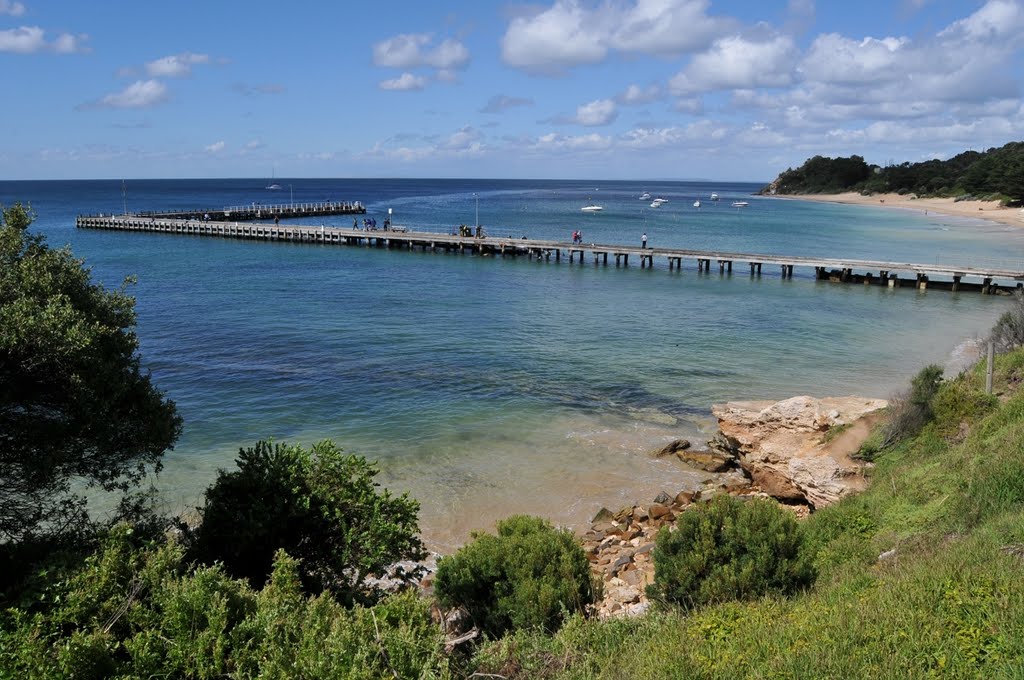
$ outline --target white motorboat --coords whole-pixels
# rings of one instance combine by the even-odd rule
[[[660,197],[653,200],[650,205],[651,208],[657,208],[669,201],[666,199]]]
[[[740,208],[749,206],[749,202],[745,201],[736,201],[732,203],[732,207]]]
[[[713,192],[710,196],[710,200],[714,201],[718,201],[720,199],[719,198],[718,194]]]
[[[701,203],[700,200],[696,200],[693,204],[693,208],[694,207],[699,209],[701,207]]]
[[[597,205],[589,205],[581,208],[582,212],[594,213],[603,211],[603,206]]]
[[[651,200],[651,195],[650,193],[645,191],[639,196],[639,200]]]

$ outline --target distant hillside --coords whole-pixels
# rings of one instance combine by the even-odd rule
[[[984,152],[966,151],[945,161],[933,160],[882,167],[868,164],[860,155],[843,158],[812,157],[797,169],[788,169],[761,190],[762,194],[823,194],[853,191],[865,193],[893,193],[941,196],[970,195],[992,197],[1008,203],[1020,203],[1024,198],[1024,142],[1011,142],[1000,148],[992,148]]]

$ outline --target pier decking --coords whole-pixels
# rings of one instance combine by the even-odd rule
[[[817,280],[887,286],[891,288],[912,287],[919,289],[937,288],[955,291],[974,291],[986,294],[1006,294],[1024,287],[1024,266],[954,265],[710,251],[669,248],[642,248],[611,244],[578,244],[545,240],[462,236],[428,232],[380,231],[322,226],[284,226],[273,224],[240,224],[234,221],[170,218],[158,216],[121,215],[117,216],[78,216],[76,226],[81,228],[164,233],[267,241],[296,242],[447,252],[493,256],[521,256],[559,263],[565,256],[571,264],[593,258],[594,265],[609,265],[612,258],[616,266],[628,266],[631,258],[642,267],[654,267],[656,260],[666,262],[670,271],[682,271],[685,261],[695,262],[698,273],[710,273],[714,262],[721,275],[731,275],[735,263],[747,263],[752,278],[761,276],[763,266],[777,267],[782,280],[792,278],[794,267],[813,269]]]

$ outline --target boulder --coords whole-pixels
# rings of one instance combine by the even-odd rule
[[[727,470],[735,464],[736,460],[735,456],[707,450],[703,451],[685,450],[677,453],[678,458],[689,465],[710,472],[722,472]]]
[[[657,457],[661,457],[671,455],[683,450],[690,448],[691,444],[688,440],[682,439],[677,439],[664,446],[654,454]]]
[[[593,518],[591,521],[592,525],[601,522],[608,522],[614,519],[614,515],[611,511],[604,507],[602,507]]]
[[[817,398],[801,396],[778,402],[733,402],[714,406],[712,410],[719,422],[720,434],[708,443],[712,451],[734,454],[755,485],[768,494],[781,500],[801,502],[819,508],[864,488],[863,463],[851,458],[887,404],[884,400],[859,397]],[[838,436],[826,441],[825,434],[832,428],[845,425],[851,426]]]

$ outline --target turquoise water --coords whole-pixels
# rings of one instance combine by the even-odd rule
[[[817,283],[806,270],[785,281],[769,268],[756,280],[740,269],[731,276],[698,275],[692,262],[682,272],[642,269],[313,245],[256,243],[183,236],[74,230],[74,215],[122,210],[121,182],[0,182],[0,203],[30,199],[51,245],[69,244],[108,286],[134,273],[142,361],[185,417],[186,429],[158,481],[172,509],[193,507],[219,467],[230,466],[238,448],[265,437],[305,443],[328,437],[381,463],[385,485],[419,498],[425,535],[442,551],[510,512],[532,512],[575,527],[599,509],[694,486],[709,475],[650,458],[649,452],[675,437],[705,440],[714,431],[711,403],[739,399],[779,399],[799,394],[889,396],[926,362],[944,362],[968,339],[985,333],[1006,305],[1000,297]],[[128,182],[128,210],[213,207],[261,202],[297,200],[361,200],[380,222],[391,207],[396,225],[446,232],[459,223],[474,224],[476,211],[490,234],[564,239],[581,228],[586,242],[637,243],[645,230],[652,245],[929,262],[1024,259],[1024,229],[911,212],[749,197],[756,185],[671,183],[432,180],[280,180],[284,192],[266,192],[258,179]],[[636,197],[644,190],[670,201],[654,211]],[[582,215],[578,208],[593,201],[606,207],[600,215]],[[728,206],[740,197],[752,204],[742,211]],[[706,199],[712,190],[722,197],[717,206]],[[351,223],[340,216],[327,224]]]

